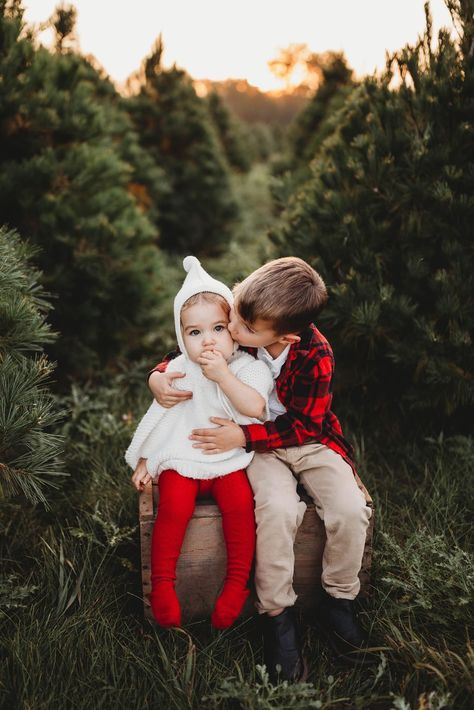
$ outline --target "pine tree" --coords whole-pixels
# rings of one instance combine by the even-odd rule
[[[48,389],[49,376],[53,368],[43,353],[44,345],[53,341],[55,336],[46,320],[51,306],[44,291],[39,285],[40,274],[31,266],[30,261],[35,252],[18,238],[14,232],[1,228],[0,233],[0,498],[23,493],[31,502],[45,501],[45,490],[55,484],[54,478],[60,475],[59,455],[62,449],[62,439],[51,432],[51,428],[58,421],[60,414]]]
[[[119,104],[106,98],[112,91],[112,85],[101,79],[85,59],[71,52],[54,55],[42,48],[35,50],[32,38],[21,38],[22,20],[18,2],[4,7],[0,22],[2,41],[0,53],[0,72],[5,81],[0,84],[0,103],[3,119],[0,128],[0,219],[17,229],[32,242],[41,247],[38,259],[45,287],[55,297],[51,323],[62,334],[50,352],[59,361],[59,375],[87,377],[111,361],[140,347],[142,339],[153,324],[153,311],[159,301],[159,255],[156,247],[157,233],[135,196],[136,170],[123,160],[124,149],[116,129],[121,121],[130,136],[131,127],[127,117],[121,118]],[[131,154],[138,146],[136,136],[126,143]]]
[[[56,40],[56,52],[61,53],[65,47],[65,44],[68,39],[70,43],[73,39],[76,21],[77,19],[77,11],[73,5],[59,5],[56,9],[51,21],[52,24],[55,30]]]
[[[248,150],[245,141],[245,135],[240,126],[225,105],[219,95],[216,91],[212,91],[207,98],[209,110],[227,160],[230,166],[240,172],[247,172],[250,168],[250,162]]]
[[[286,206],[291,196],[310,176],[310,163],[317,154],[323,142],[334,130],[333,118],[345,104],[354,87],[352,73],[342,53],[329,52],[322,54],[312,54],[312,63],[319,78],[318,88],[303,110],[295,119],[289,129],[286,150],[272,165],[274,176],[272,191],[277,212],[281,212]]]
[[[175,252],[194,252],[203,255],[216,255],[221,251],[232,235],[233,225],[238,213],[237,203],[233,195],[228,165],[212,124],[205,101],[197,96],[190,77],[176,67],[166,70],[161,66],[162,44],[160,39],[151,54],[144,63],[141,89],[139,95],[130,99],[128,106],[142,146],[155,160],[156,164],[163,168],[171,189],[158,205],[159,213],[157,225],[160,233],[160,246],[167,250]]]
[[[452,0],[449,4],[460,30],[460,41],[456,45],[446,30],[440,30],[437,49],[432,49],[431,20],[427,10],[427,30],[416,46],[408,46],[393,56],[383,79],[365,79],[332,120],[332,131],[311,164],[311,177],[300,192],[293,195],[282,229],[273,235],[281,254],[294,253],[308,260],[326,279],[330,292],[330,302],[320,321],[334,346],[338,368],[337,380],[345,395],[344,402],[368,424],[391,434],[402,431],[407,437],[415,431],[464,431],[472,417],[474,400],[472,335],[474,323],[474,257],[471,238],[474,213],[474,125],[472,121],[474,92],[473,0]],[[398,70],[402,81],[398,89],[390,89],[394,69]]]
[[[286,132],[277,124],[254,123],[243,125],[246,135],[247,150],[251,163],[266,163],[273,160],[276,155],[281,151],[286,138]]]
[[[318,61],[318,72],[320,76],[320,82],[314,95],[302,112],[298,115],[290,131],[290,149],[293,169],[297,167],[306,166],[316,154],[321,144],[328,133],[327,119],[342,106],[353,86],[352,72],[343,54],[334,52],[328,52],[321,55],[314,55],[314,61]]]

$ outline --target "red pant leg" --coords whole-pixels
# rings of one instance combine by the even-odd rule
[[[172,470],[166,470],[161,473],[158,480],[159,494],[158,508],[153,530],[151,548],[151,583],[161,580],[176,581],[176,565],[189,521],[193,515],[198,488],[198,480],[187,478]]]
[[[255,523],[253,494],[245,472],[240,470],[214,480],[212,492],[221,512],[223,529],[227,552],[227,570],[224,588],[217,602],[212,618],[213,624],[219,628],[225,628],[233,623],[239,614],[248,595],[247,585],[255,548],[256,527]]]
[[[172,470],[166,470],[161,473],[158,480],[159,494],[158,509],[153,529],[151,548],[151,576],[152,590],[150,596],[152,610],[156,620],[163,626],[179,625],[181,621],[180,608],[174,589],[174,584],[176,577],[176,565],[189,521],[193,514],[198,488],[198,482],[193,479],[187,478]]]

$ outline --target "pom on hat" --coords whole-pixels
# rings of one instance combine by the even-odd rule
[[[186,272],[189,272],[193,266],[200,266],[200,262],[196,257],[192,256],[186,256],[183,260],[183,267]]]

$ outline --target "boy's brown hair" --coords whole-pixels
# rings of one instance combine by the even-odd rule
[[[243,281],[234,287],[235,308],[239,316],[246,324],[251,325],[258,319],[271,321],[273,330],[279,335],[301,332],[313,321],[327,301],[327,291],[323,279],[309,264],[297,257],[284,257],[269,262],[252,273]]]

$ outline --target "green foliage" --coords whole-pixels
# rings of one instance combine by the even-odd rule
[[[333,697],[334,676],[328,676],[328,688],[320,689],[309,683],[288,684],[286,681],[275,686],[269,682],[268,674],[264,666],[256,666],[257,677],[254,682],[250,682],[241,675],[236,678],[224,679],[218,690],[203,699],[204,707],[219,707],[224,700],[236,702],[241,710],[251,710],[255,708],[266,710],[273,708],[292,708],[300,710],[320,709],[347,702],[350,698]]]
[[[468,625],[474,608],[474,540],[472,528],[468,521],[474,505],[474,479],[470,474],[474,467],[474,443],[471,437],[456,436],[446,439],[428,440],[421,449],[405,450],[399,460],[397,475],[391,482],[391,487],[398,488],[396,496],[392,497],[391,506],[386,505],[377,521],[378,541],[375,560],[381,595],[390,601],[388,618],[397,624],[409,625],[421,631],[429,629],[430,635],[446,639]],[[397,457],[394,451],[390,458]],[[405,506],[409,498],[410,506]]]
[[[31,39],[21,37],[22,24],[19,10],[0,18],[3,41],[0,56],[0,73],[7,78],[0,84],[0,101],[3,119],[0,127],[0,220],[18,228],[27,239],[41,247],[37,262],[44,275],[43,282],[56,299],[50,322],[62,335],[50,351],[59,361],[61,376],[89,376],[106,363],[139,348],[143,337],[151,325],[153,311],[159,302],[159,256],[155,245],[156,231],[138,203],[130,184],[137,182],[137,171],[123,160],[133,155],[139,163],[140,152],[128,118],[122,117],[117,99],[109,100],[113,89],[83,58],[69,52],[54,56],[42,48],[36,50]],[[125,147],[120,147],[120,136],[128,136]],[[146,164],[143,172],[148,173],[151,166]]]
[[[116,515],[130,504],[132,490],[128,468],[124,460],[124,453],[138,423],[138,412],[143,413],[152,398],[146,385],[146,366],[142,360],[133,367],[127,366],[113,377],[104,377],[95,383],[82,386],[74,384],[69,393],[60,399],[61,405],[69,411],[69,418],[63,422],[60,432],[68,443],[65,458],[65,467],[70,476],[55,497],[54,506],[71,525],[76,513],[76,504],[95,520],[95,524],[105,530],[110,519],[110,533],[116,524]]]
[[[310,101],[300,114],[296,118],[290,130],[290,146],[293,170],[299,167],[306,167],[315,155],[328,132],[327,119],[343,105],[348,94],[353,87],[352,73],[342,53],[329,52],[319,58],[320,78],[318,88]]]
[[[252,163],[268,163],[275,160],[283,149],[286,142],[286,132],[280,126],[276,125],[261,123],[246,124],[242,124],[242,128],[246,134],[246,141],[249,153]]]
[[[472,334],[474,323],[474,253],[472,249],[472,226],[474,210],[474,187],[473,124],[467,119],[473,99],[472,84],[474,57],[467,49],[473,41],[472,23],[464,23],[460,45],[455,44],[445,29],[440,32],[437,50],[432,50],[429,15],[427,29],[415,47],[407,47],[392,58],[383,79],[366,79],[348,96],[342,109],[330,119],[332,130],[311,165],[311,178],[293,194],[281,228],[272,235],[281,255],[292,253],[307,259],[324,277],[330,290],[330,301],[319,322],[334,347],[338,367],[337,382],[345,397],[338,401],[369,427],[376,421],[382,435],[412,435],[420,430],[462,432],[471,418],[474,395]],[[391,90],[392,68],[398,68],[402,84]],[[459,15],[462,4],[454,2]]]
[[[38,591],[38,586],[30,584],[24,584],[24,580],[20,575],[13,573],[0,575],[0,619],[8,615],[13,610],[26,608],[28,600]]]
[[[51,21],[55,31],[56,37],[56,51],[59,52],[63,51],[65,40],[73,34],[75,27],[77,16],[77,12],[75,7],[71,5],[59,5],[56,9]]]
[[[160,39],[154,50],[144,63],[143,73],[140,93],[126,101],[142,146],[164,171],[169,185],[169,191],[158,203],[157,227],[160,233],[160,245],[168,251],[182,253],[218,254],[231,236],[233,224],[238,215],[237,206],[231,188],[229,168],[205,102],[197,96],[190,78],[176,67],[166,71],[161,65],[162,44]]]
[[[267,230],[272,221],[272,199],[269,187],[269,168],[264,164],[260,163],[253,166],[248,173],[234,176],[235,191],[241,207],[241,219],[236,227],[233,240],[229,243],[225,254],[221,257],[206,261],[206,269],[216,277],[225,282],[231,287],[237,282],[242,280],[250,273],[271,257],[271,245],[266,235]]]
[[[319,77],[318,89],[290,126],[283,153],[272,161],[272,169],[275,179],[272,185],[272,191],[276,210],[281,213],[286,207],[291,197],[311,176],[311,161],[317,154],[323,142],[334,130],[334,118],[345,104],[355,85],[352,77],[352,73],[342,53],[328,52],[322,55],[315,55]]]
[[[211,117],[216,128],[220,141],[228,162],[230,166],[241,172],[245,172],[249,170],[250,164],[247,147],[245,144],[245,134],[239,124],[226,107],[218,93],[214,91],[207,97],[207,101]]]
[[[419,696],[418,701],[417,710],[426,708],[426,710],[441,710],[454,707],[452,704],[451,694],[437,691],[433,691],[429,693],[424,693]],[[402,696],[397,696],[393,694],[392,706],[394,710],[412,710],[412,705]]]
[[[0,498],[12,496],[21,493],[32,501],[45,501],[44,489],[55,485],[54,479],[60,474],[59,455],[62,449],[62,438],[52,433],[51,429],[61,416],[48,388],[52,366],[42,353],[44,345],[51,342],[55,337],[45,319],[51,307],[38,283],[41,274],[28,263],[35,252],[20,240],[14,232],[1,228],[0,233],[0,472]]]
[[[375,585],[372,610],[365,617],[376,627],[390,649],[388,656],[390,664],[405,664],[438,679],[439,684],[435,689],[412,675],[407,687],[396,692],[392,685],[392,695],[400,703],[395,707],[406,708],[433,707],[468,708],[474,687],[474,651],[468,632],[474,622],[472,598],[474,591],[474,540],[471,520],[474,501],[474,449],[472,437],[459,436],[448,438],[441,437],[411,446],[397,441],[390,449],[385,445],[382,452],[372,445],[365,449],[365,456],[359,462],[359,468],[375,502],[376,518],[373,575]]]
[[[386,558],[386,567],[381,581],[381,591],[394,596],[395,603],[410,612],[419,624],[423,620],[429,623],[430,627],[444,628],[447,632],[451,631],[453,621],[464,623],[469,607],[474,604],[474,556],[461,548],[442,533],[432,534],[425,528],[419,528],[401,544],[392,536],[386,533],[380,536],[380,554]]]

